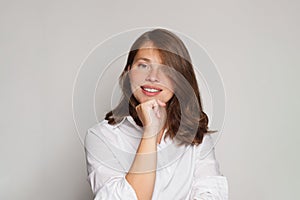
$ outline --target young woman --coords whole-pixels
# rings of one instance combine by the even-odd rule
[[[214,152],[212,140],[210,133],[215,131],[208,131],[208,117],[203,111],[197,82],[189,54],[183,42],[172,32],[162,29],[155,29],[142,34],[133,44],[128,55],[127,62],[119,80],[123,96],[116,108],[106,114],[106,119],[88,130],[85,142],[88,176],[95,199],[174,199],[228,199],[227,179],[220,174]]]

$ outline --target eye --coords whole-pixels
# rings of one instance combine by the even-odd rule
[[[136,66],[139,68],[147,68],[148,65],[143,63],[140,63]]]
[[[150,65],[147,63],[137,63],[136,67],[138,68],[136,69],[145,70],[149,70],[150,69]]]

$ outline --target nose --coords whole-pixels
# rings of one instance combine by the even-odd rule
[[[159,76],[158,78],[159,71],[157,67],[151,66],[147,76],[146,77],[146,81],[155,82],[159,82]]]

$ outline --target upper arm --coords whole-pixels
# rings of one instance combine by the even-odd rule
[[[128,196],[132,199],[136,199],[136,195],[134,191],[125,178],[126,173],[123,169],[120,163],[103,138],[94,131],[96,130],[89,129],[85,139],[85,149],[87,166],[88,174],[88,179],[90,183],[91,187],[96,199],[122,199],[122,196]]]
[[[219,165],[216,159],[214,149],[214,144],[211,135],[206,135],[200,147],[196,147],[195,154],[196,154],[195,163],[195,167],[192,188],[191,195],[191,199],[198,199],[221,200],[228,200],[228,186],[227,179],[221,173],[219,169]]]
[[[195,167],[194,176],[198,178],[208,176],[216,176],[220,175],[219,165],[216,159],[215,154],[214,143],[212,137],[209,135],[205,135],[203,141],[200,145],[196,147],[195,154],[196,154],[195,163]]]

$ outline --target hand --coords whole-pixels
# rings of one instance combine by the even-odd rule
[[[164,126],[166,122],[166,103],[163,102],[159,100],[153,99],[150,100],[145,102],[138,105],[136,108],[137,113],[139,118],[143,124],[144,130],[144,136],[150,137],[153,136],[157,136]]]

